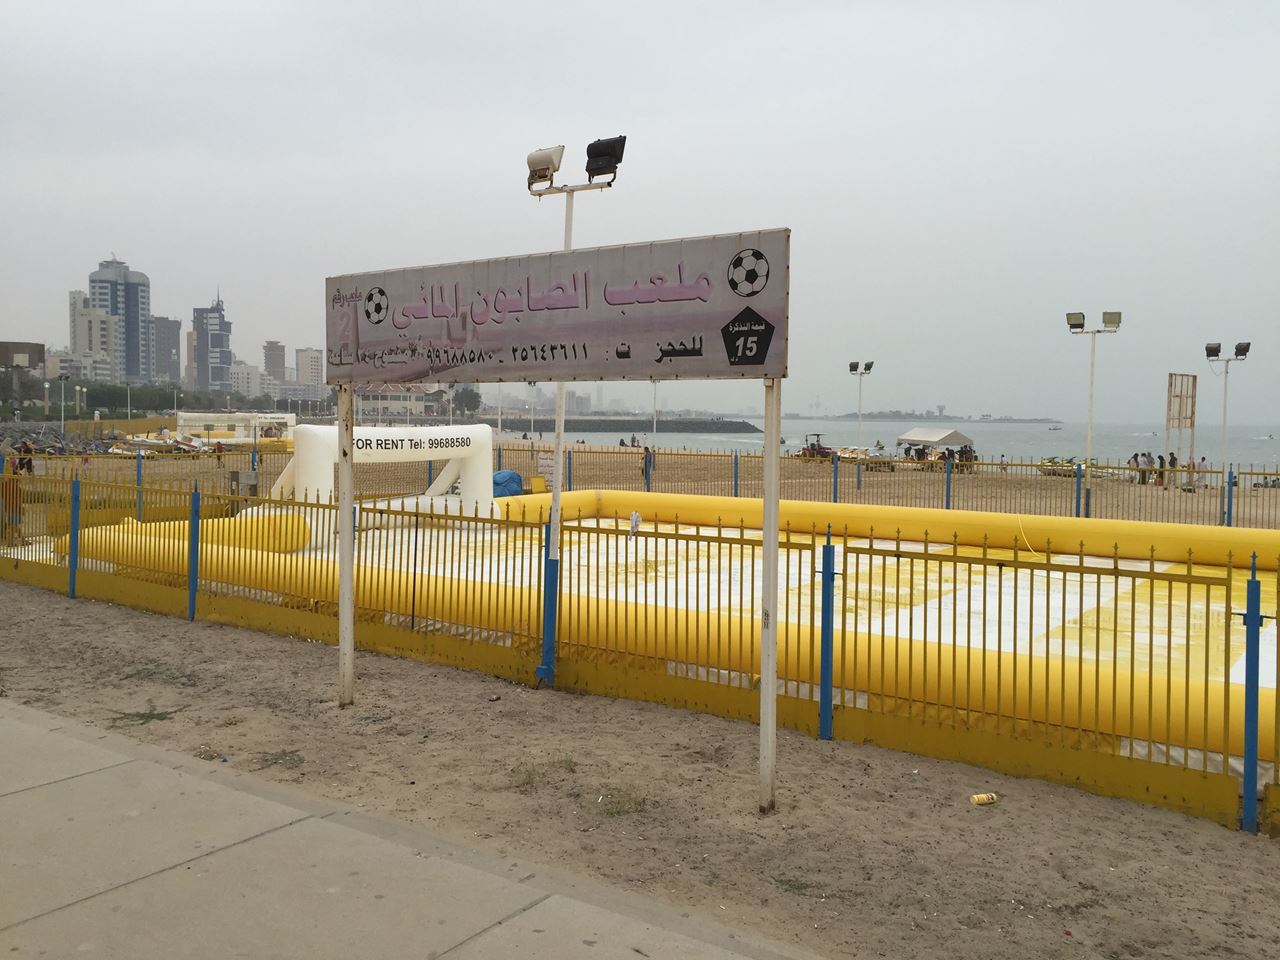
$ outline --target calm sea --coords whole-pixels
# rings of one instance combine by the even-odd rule
[[[1018,424],[978,421],[933,424],[926,421],[864,421],[863,427],[864,444],[870,445],[879,439],[891,450],[898,436],[916,427],[931,426],[957,430],[971,438],[981,459],[994,462],[1004,453],[1011,461],[1037,461],[1044,457],[1085,457],[1086,425],[1064,422],[1059,430],[1050,430],[1048,424]],[[1135,452],[1161,453],[1165,434],[1160,424],[1094,424],[1094,457],[1101,461],[1125,461]],[[1237,425],[1229,427],[1229,460],[1234,463],[1275,466],[1280,458],[1280,427],[1280,423],[1262,426]],[[708,434],[660,433],[656,437],[638,436],[639,443],[651,442],[664,449],[760,451],[763,444],[763,434]],[[806,433],[821,433],[825,444],[835,447],[855,447],[858,430],[857,421],[798,419],[783,419],[784,451],[793,452],[803,444]],[[1221,459],[1221,429],[1216,427],[1196,431],[1196,457],[1204,456],[1215,464]],[[592,444],[617,443],[617,439],[601,433],[570,433],[565,435],[569,443],[580,439]],[[1182,460],[1188,456],[1189,438],[1184,434]],[[748,420],[763,428],[763,421]]]

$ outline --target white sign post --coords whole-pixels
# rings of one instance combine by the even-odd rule
[[[548,561],[558,565],[558,521],[563,468],[564,382],[572,381],[746,378],[765,380],[764,520],[761,679],[760,810],[773,809],[776,735],[776,632],[781,378],[786,377],[790,230],[782,229],[577,250],[571,249],[573,192],[566,192],[565,250],[555,253],[340,276],[326,281],[327,382],[340,387],[340,621],[341,704],[352,702],[347,651],[353,656],[354,608],[351,598],[354,559],[352,507],[350,385],[431,381],[445,384],[513,381],[557,383],[552,511]],[[554,639],[554,600],[544,623],[544,663],[549,634]],[[548,568],[548,594],[552,589],[554,566]]]

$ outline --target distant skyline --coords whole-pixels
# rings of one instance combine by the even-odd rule
[[[623,132],[630,139],[615,189],[578,199],[574,242],[586,246],[780,226],[792,227],[790,376],[783,387],[784,410],[846,412],[857,407],[849,360],[877,361],[864,385],[865,409],[947,407],[948,412],[1085,419],[1089,343],[1066,332],[1065,312],[1123,311],[1121,332],[1098,342],[1097,422],[1161,421],[1167,372],[1199,373],[1202,419],[1217,422],[1222,384],[1202,356],[1205,341],[1253,341],[1250,360],[1231,369],[1232,421],[1279,420],[1280,186],[1273,170],[1280,146],[1280,4],[1258,2],[1004,3],[740,3],[621,5],[602,18],[598,5],[561,3],[554,14],[507,2],[453,7],[371,1],[355,18],[345,3],[5,5],[0,20],[6,35],[56,38],[56,42],[16,44],[1,64],[0,195],[8,228],[0,242],[0,277],[8,293],[0,337],[65,344],[67,291],[84,288],[86,268],[114,254],[151,278],[152,313],[185,318],[222,291],[238,356],[260,366],[265,339],[295,347],[321,344],[324,277],[349,272],[552,250],[561,242],[563,201],[526,196],[524,155],[534,147],[566,143],[565,170],[579,177],[584,143]],[[727,411],[760,407],[758,382],[662,384],[662,405]],[[607,393],[643,410],[652,400],[648,385],[608,385]]]

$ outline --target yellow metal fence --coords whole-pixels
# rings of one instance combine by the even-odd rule
[[[1234,824],[1244,752],[1243,611],[1247,575],[1225,568],[1082,555],[1049,543],[998,550],[949,542],[903,542],[894,532],[863,538],[835,534],[830,564],[823,560],[824,532],[787,530],[780,534],[779,715],[782,724],[817,734],[824,625],[830,637],[835,734],[1162,804]],[[4,476],[0,576],[112,602],[333,642],[336,638],[336,507],[212,493],[197,496],[189,490],[51,477]],[[734,525],[632,524],[627,517],[573,516],[563,524],[555,654],[556,685],[754,720],[758,717],[762,533]],[[544,517],[519,514],[496,519],[409,513],[367,504],[360,508],[356,566],[357,642],[368,649],[484,670],[531,684],[542,653]],[[1269,796],[1279,796],[1276,621],[1263,627],[1264,668],[1259,689],[1258,755]],[[1262,609],[1276,611],[1277,573],[1262,576]],[[825,624],[820,607],[824,573],[834,581],[834,613]]]

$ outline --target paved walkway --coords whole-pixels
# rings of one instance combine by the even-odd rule
[[[794,960],[812,955],[698,921],[646,898],[610,890],[599,884],[449,845],[418,827],[389,821],[218,765],[213,765],[0,700],[0,957],[81,957],[171,960],[178,958],[436,958],[452,960],[519,957],[552,960],[666,958]]]

